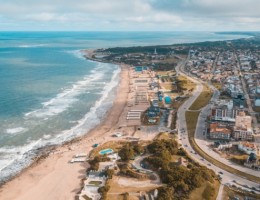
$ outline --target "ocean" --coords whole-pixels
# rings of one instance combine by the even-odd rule
[[[118,65],[91,61],[84,58],[80,50],[121,46],[135,46],[165,44],[185,43],[205,41],[227,40],[248,37],[239,35],[226,35],[207,32],[0,32],[0,182],[4,181],[16,174],[31,163],[33,159],[43,147],[61,144],[83,134],[100,123],[105,113],[112,105],[119,79],[120,69]]]

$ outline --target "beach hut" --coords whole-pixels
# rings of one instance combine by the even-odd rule
[[[165,96],[167,97],[164,97],[164,100],[166,104],[171,104],[171,102],[172,102],[170,97],[169,96]]]

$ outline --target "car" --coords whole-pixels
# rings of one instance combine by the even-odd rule
[[[209,166],[211,166],[210,162],[208,165]]]
[[[236,183],[236,180],[233,180],[234,183]]]
[[[220,170],[219,174],[223,174],[222,170],[221,172]]]

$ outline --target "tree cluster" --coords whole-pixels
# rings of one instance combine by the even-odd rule
[[[105,200],[107,198],[107,194],[110,188],[110,187],[107,182],[103,187],[98,188],[98,194],[99,192],[101,196],[101,200]]]
[[[168,167],[168,166],[171,161],[171,155],[176,154],[177,154],[178,150],[178,143],[174,140],[166,140],[162,139],[164,140],[156,140],[147,146],[147,150],[151,153],[153,154],[153,155],[145,159],[148,162],[156,169]]]
[[[101,160],[102,159],[98,156],[95,156],[94,159],[89,161],[90,166],[89,170],[93,170],[97,171],[99,167],[99,163]]]
[[[156,140],[147,146],[147,150],[153,154],[147,158],[146,157],[146,161],[150,163],[154,168],[158,170],[159,175],[162,182],[168,186],[159,189],[159,195],[158,199],[182,199],[187,198],[191,191],[201,186],[206,181],[213,182],[213,178],[215,178],[215,175],[213,171],[208,169],[205,167],[198,164],[194,163],[193,164],[189,163],[189,167],[179,166],[171,162],[172,155],[186,155],[186,152],[182,149],[178,149],[178,143],[174,140]]]
[[[118,154],[121,158],[121,160],[127,162],[132,159],[137,155],[140,155],[142,153],[143,149],[143,147],[142,146],[138,144],[134,144],[134,145],[130,143],[125,144],[123,147],[122,147],[118,153]]]

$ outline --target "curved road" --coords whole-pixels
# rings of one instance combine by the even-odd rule
[[[181,67],[186,63],[182,61],[176,68],[176,72],[186,77],[197,84],[197,88],[193,91],[193,95],[187,100],[186,100],[178,110],[178,117],[177,124],[179,141],[183,147],[191,157],[193,159],[202,165],[206,166],[211,169],[217,174],[218,174],[222,177],[220,191],[219,195],[217,199],[221,199],[221,195],[224,184],[228,184],[237,185],[237,186],[249,191],[253,190],[246,188],[248,187],[252,188],[253,187],[259,189],[260,183],[256,183],[236,175],[230,173],[210,163],[201,156],[194,151],[190,144],[188,139],[187,126],[186,122],[185,113],[200,94],[203,88],[201,83],[197,78],[192,78],[180,71],[180,67]],[[202,111],[199,117],[197,125],[201,123],[205,117],[205,114],[208,113],[209,106],[206,106]],[[195,138],[198,137],[198,139],[195,139],[196,143],[199,139],[199,134],[196,133],[201,132],[201,130],[204,126],[196,128]],[[219,92],[215,92],[212,98],[217,98]],[[254,175],[259,174],[256,170]],[[208,148],[206,153],[208,154],[209,150]],[[199,147],[201,145],[199,141]],[[247,185],[245,187],[241,185]],[[202,148],[204,151],[206,149]],[[204,120],[205,125],[205,119]]]

